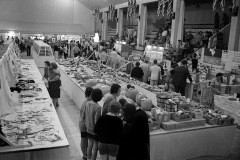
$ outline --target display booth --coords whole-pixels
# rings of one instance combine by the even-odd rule
[[[84,92],[87,86],[99,87],[103,92],[104,96],[98,105],[102,106],[110,90],[109,85],[113,83],[118,83],[121,87],[122,91],[121,96],[117,99],[126,98],[128,102],[136,105],[140,105],[135,94],[136,102],[133,101],[134,97],[130,96],[131,101],[127,96],[128,91],[127,87],[130,83],[135,88],[133,92],[137,91],[142,94],[145,95],[147,100],[151,100],[153,105],[158,107],[153,107],[151,111],[146,111],[147,115],[154,116],[161,121],[155,121],[153,125],[149,124],[150,130],[150,150],[151,160],[160,159],[182,160],[196,157],[213,155],[214,156],[224,156],[229,154],[231,150],[231,146],[233,141],[236,128],[236,125],[228,125],[208,124],[208,121],[201,114],[194,118],[181,121],[182,120],[173,120],[168,111],[161,111],[160,107],[171,107],[171,105],[167,105],[159,98],[159,94],[164,94],[164,92],[141,82],[136,81],[130,78],[126,74],[119,72],[115,72],[115,70],[110,68],[97,68],[97,62],[82,60],[74,63],[68,60],[67,61],[59,62],[59,66],[61,74],[62,83],[62,87],[79,108],[80,108],[85,99],[80,97],[84,97]],[[93,77],[87,79],[85,77]],[[145,110],[143,106],[141,107]]]
[[[150,59],[150,62],[153,62],[154,59],[157,59],[159,64],[163,59],[164,61],[164,48],[162,47],[147,45],[149,46],[146,46],[144,55]]]
[[[126,42],[117,41],[114,46],[114,47],[118,53],[120,53],[123,57],[127,58],[128,57],[132,54],[132,51],[130,45],[126,44]]]
[[[0,159],[3,160],[33,160],[69,160],[69,144],[55,109],[53,105],[47,89],[42,79],[42,77],[33,59],[23,60],[19,59],[16,52],[19,51],[16,46],[12,42],[0,62],[0,103],[0,125],[1,123],[0,131]]]
[[[42,70],[45,66],[44,62],[47,61],[51,62],[50,63],[54,61],[54,57],[53,52],[50,45],[47,44],[42,41],[37,41],[35,40],[32,47],[32,52],[33,60],[34,58],[36,65],[39,67],[37,68],[42,68]]]

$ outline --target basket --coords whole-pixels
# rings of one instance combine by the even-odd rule
[[[161,98],[161,95],[159,98],[157,95],[157,106],[160,107],[165,108],[166,101],[170,98],[167,97],[165,98]]]
[[[216,125],[220,122],[218,122],[218,118],[214,117],[210,118],[207,117],[206,119],[206,123],[210,125]]]
[[[186,121],[192,120],[192,113],[190,112],[184,112],[184,113],[180,115],[172,114],[172,119],[177,122]]]
[[[232,116],[227,116],[226,118],[222,118],[221,116],[216,117],[218,118],[218,125],[230,125],[234,124],[234,118],[230,117]]]
[[[155,130],[160,129],[160,122],[158,121],[153,121],[153,124],[149,123],[148,122],[149,127],[149,131],[151,131]]]
[[[173,103],[170,104],[166,103],[164,109],[165,107],[165,111],[170,112],[176,112],[178,109],[178,104],[171,104]]]
[[[192,109],[193,117],[193,118],[198,119],[202,119],[203,117],[203,110],[201,109]]]
[[[160,108],[156,107],[154,108],[152,108],[151,111],[152,116],[158,121],[161,122],[166,122],[170,120],[170,114],[168,112],[164,111],[163,112]]]

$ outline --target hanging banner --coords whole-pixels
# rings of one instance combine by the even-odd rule
[[[225,72],[224,68],[222,64],[222,55],[223,51],[218,49],[214,49],[204,48],[202,51],[202,57],[201,61],[204,65],[209,66],[210,70],[210,74],[213,75],[214,75],[220,72],[223,73]]]
[[[240,52],[230,51],[225,51],[224,53],[225,59],[226,60],[222,62],[225,62],[225,70],[228,71],[229,71],[233,73],[240,74]]]

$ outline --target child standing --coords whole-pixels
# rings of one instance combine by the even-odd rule
[[[79,126],[81,134],[81,142],[80,144],[83,155],[83,159],[86,160],[87,160],[87,148],[88,144],[87,131],[85,123],[85,119],[86,103],[89,102],[91,100],[91,96],[93,89],[94,88],[88,87],[87,87],[85,91],[85,95],[86,99],[83,103],[80,109],[80,113]]]
[[[101,107],[98,103],[102,98],[102,92],[100,89],[96,88],[97,89],[93,89],[91,96],[91,101],[90,101],[86,103],[85,118],[85,123],[87,131],[88,139],[87,156],[87,160],[96,160],[98,148],[98,142],[97,135],[94,131],[95,126],[98,119],[101,115]]]
[[[121,106],[121,104],[115,100],[114,100],[110,102],[109,107],[109,111],[106,115],[102,115],[98,120],[95,127],[95,131],[98,135],[99,144],[98,146],[100,155],[102,160],[115,160],[117,156],[118,152],[119,146],[122,136],[123,125],[121,120],[118,116]]]

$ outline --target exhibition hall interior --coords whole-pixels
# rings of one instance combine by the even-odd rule
[[[240,160],[240,4],[240,0],[0,0],[0,160]]]

